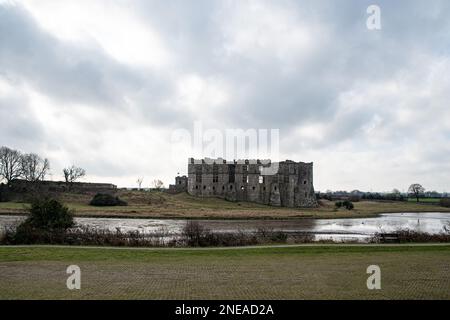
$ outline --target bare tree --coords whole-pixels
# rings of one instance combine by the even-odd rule
[[[421,185],[417,183],[413,184],[411,184],[408,190],[409,193],[413,194],[416,198],[417,202],[419,202],[419,196],[425,192],[425,188]]]
[[[153,180],[152,184],[154,188],[155,189],[160,190],[164,185],[164,184],[161,180],[157,179]]]
[[[9,184],[13,180],[20,178],[22,172],[21,159],[22,155],[19,151],[11,149],[7,147],[0,147],[0,182],[3,178]]]
[[[142,178],[138,178],[136,182],[137,182],[139,190],[141,190],[142,185],[144,178],[140,177]]]
[[[44,180],[50,169],[49,159],[42,159],[39,155],[32,153],[28,154],[22,155],[21,162],[21,177],[26,180],[33,182],[40,181]]]
[[[73,183],[77,180],[85,176],[86,175],[86,171],[82,168],[81,167],[77,167],[74,165],[71,166],[63,169],[63,172],[66,183]]]

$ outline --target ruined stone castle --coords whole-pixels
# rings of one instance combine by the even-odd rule
[[[248,160],[228,161],[221,159],[207,159],[197,160],[190,158],[188,162],[188,176],[177,177],[175,186],[171,186],[172,190],[185,191],[192,195],[202,197],[218,197],[233,201],[246,201],[275,206],[292,207],[310,207],[317,206],[313,184],[313,163],[295,162],[289,160],[271,163],[270,160]]]

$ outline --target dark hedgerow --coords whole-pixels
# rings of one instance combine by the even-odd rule
[[[439,202],[440,206],[445,207],[450,207],[450,198],[441,198]]]
[[[68,228],[72,228],[74,225],[73,212],[58,201],[53,199],[45,199],[41,200],[34,200],[29,211],[29,217],[12,232],[7,232],[4,242],[14,244],[52,243],[51,239],[59,238],[57,236],[62,236]]]
[[[45,199],[43,200],[35,200],[32,204],[30,210],[29,209],[30,214],[24,223],[25,224],[31,227],[46,230],[64,230],[74,226],[73,213],[69,208],[65,206],[57,200],[51,199]]]
[[[347,200],[343,201],[339,201],[335,202],[335,207],[338,209],[342,207],[347,208],[345,209],[350,210],[354,209],[354,205],[351,201]]]
[[[5,202],[9,201],[9,193],[8,186],[2,183],[0,183],[0,202]]]
[[[351,201],[347,200],[346,200],[344,201],[343,202],[343,206],[348,210],[352,210],[354,207],[353,203]]]
[[[119,199],[119,197],[108,194],[103,194],[100,193],[96,194],[92,200],[91,199],[90,205],[95,206],[128,206],[127,202],[123,201],[124,200]]]

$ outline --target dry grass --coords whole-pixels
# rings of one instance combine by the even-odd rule
[[[450,208],[447,208],[429,204],[419,204],[411,202],[365,201],[356,202],[354,210],[339,209],[335,210],[334,202],[321,200],[322,205],[317,208],[280,208],[245,202],[231,202],[215,198],[199,198],[184,194],[173,195],[157,192],[121,191],[117,195],[122,199],[128,202],[128,207],[93,207],[88,205],[93,195],[66,194],[60,195],[60,199],[71,208],[75,209],[78,216],[132,217],[177,218],[254,219],[266,218],[272,219],[312,217],[321,218],[364,217],[372,216],[379,213],[398,212],[411,212],[450,211]],[[11,202],[0,203],[0,214],[16,214],[25,212],[26,204]]]
[[[153,250],[50,248],[0,248],[0,299],[450,299],[450,246],[436,247],[404,247],[400,248],[378,247],[354,247],[350,248],[328,247],[222,250],[158,250]],[[66,288],[66,267],[72,263],[81,267],[81,291],[71,291]],[[380,265],[382,290],[368,290],[366,286],[366,267],[372,264]]]

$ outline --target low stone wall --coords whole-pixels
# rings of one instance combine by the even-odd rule
[[[117,190],[117,186],[112,184],[102,183],[88,183],[80,182],[68,183],[61,181],[45,181],[31,182],[23,180],[15,180],[10,183],[9,191],[13,193],[24,193],[36,191],[45,192],[53,192],[57,193],[68,192],[85,194],[102,193],[115,193]]]

